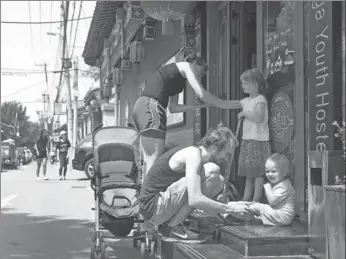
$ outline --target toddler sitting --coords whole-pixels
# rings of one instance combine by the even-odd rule
[[[286,156],[282,154],[275,153],[267,159],[265,164],[266,176],[268,180],[264,185],[265,194],[269,204],[264,204],[256,202],[250,205],[250,209],[254,214],[256,218],[261,220],[264,225],[279,226],[287,225],[291,224],[295,214],[296,192],[291,183],[289,178],[290,168],[289,162]]]

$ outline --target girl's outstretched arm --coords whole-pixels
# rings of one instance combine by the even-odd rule
[[[178,104],[178,95],[174,95],[176,96],[171,96],[169,99],[168,109],[171,113],[175,113],[186,112],[190,110],[192,110],[196,108],[206,108],[212,106],[210,105],[205,103],[203,104],[191,104],[193,105],[187,104]]]

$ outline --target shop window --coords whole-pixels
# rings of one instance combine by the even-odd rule
[[[291,162],[291,177],[293,184],[295,177],[294,163],[295,159],[295,149],[294,145],[295,141],[294,126],[294,99],[295,75],[295,54],[293,34],[293,13],[295,5],[294,1],[274,1],[264,3],[265,8],[264,37],[265,42],[264,47],[265,58],[264,71],[266,78],[267,76],[271,92],[268,98],[270,102],[269,106],[270,116],[269,120],[271,133],[271,137],[272,151],[285,154]]]

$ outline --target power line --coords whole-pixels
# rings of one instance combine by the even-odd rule
[[[40,57],[42,60],[42,53],[44,53],[44,51],[42,41],[42,31],[41,16],[42,8],[41,1],[39,1],[39,7],[38,5],[39,13],[40,29],[39,28],[40,34],[39,38],[40,44]]]
[[[33,84],[25,86],[26,87],[23,87],[15,92],[12,93],[5,96],[1,96],[2,98],[6,98],[17,94],[25,90],[26,90],[31,87],[36,86],[45,82],[46,81],[39,81],[41,82],[37,82]]]
[[[70,32],[69,47],[71,44],[72,37],[73,27],[73,22],[71,22],[70,31]],[[74,19],[74,18],[76,6],[76,1],[73,1],[73,5],[72,20]]]
[[[73,45],[71,56],[71,58],[72,58],[75,47],[76,39],[76,37],[78,33],[79,20],[78,21],[77,19],[77,23],[75,33]],[[78,19],[80,18],[82,7],[83,0],[82,2],[81,0],[80,5],[78,16]]]
[[[35,55],[36,55],[34,43],[33,38],[33,32],[31,22],[31,10],[30,1],[28,1],[28,7],[29,15],[30,27],[30,31],[31,47],[32,51],[33,59],[35,59]]]
[[[1,24],[50,24],[59,23],[62,21],[50,21],[36,22],[20,21],[1,21]],[[67,22],[80,20],[84,20],[94,18],[91,16],[89,17],[82,17],[78,19],[75,19],[67,20]]]

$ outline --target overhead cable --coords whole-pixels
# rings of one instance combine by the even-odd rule
[[[60,23],[60,21],[48,21],[36,22],[20,21],[1,21],[1,24],[49,24]],[[67,22],[81,20],[92,19],[93,17],[91,16],[89,17],[82,17],[78,19],[75,19],[67,20]]]

